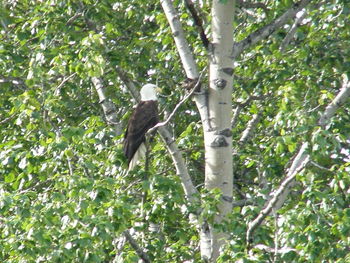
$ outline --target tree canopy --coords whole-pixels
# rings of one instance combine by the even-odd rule
[[[199,224],[208,222],[228,236],[216,262],[348,262],[350,258],[350,192],[349,145],[350,123],[349,107],[350,83],[350,5],[347,0],[317,1],[236,1],[232,16],[233,48],[232,57],[233,71],[225,70],[233,76],[231,106],[232,156],[225,156],[233,162],[233,195],[229,201],[232,208],[221,223],[215,224],[221,202],[226,199],[221,189],[205,187],[205,124],[197,106],[191,99],[185,100],[151,143],[151,149],[147,162],[128,174],[121,144],[125,127],[137,98],[137,92],[144,83],[155,83],[162,89],[159,103],[160,117],[164,121],[189,91],[184,88],[188,75],[174,40],[177,36],[170,28],[164,2],[134,0],[104,1],[45,1],[0,1],[0,262],[137,262],[140,258],[145,262],[202,262]],[[201,87],[210,86],[209,62],[212,46],[204,41],[212,38],[212,1],[226,6],[231,0],[209,1],[176,1],[170,1],[174,5],[198,70]],[[185,175],[191,180],[192,189],[185,185]],[[181,174],[181,163],[188,173]]]

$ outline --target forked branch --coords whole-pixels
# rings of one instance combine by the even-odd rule
[[[272,198],[266,202],[265,208],[261,210],[257,217],[249,223],[247,232],[246,236],[246,240],[248,248],[249,248],[253,240],[253,234],[255,230],[264,220],[272,211],[276,211],[282,207],[292,189],[296,184],[296,180],[295,178],[298,173],[304,169],[306,165],[310,162],[310,156],[307,151],[308,143],[304,142],[293,160],[292,164],[288,171],[287,175],[277,190],[272,194]],[[344,74],[342,87],[337,95],[334,99],[326,108],[319,120],[319,124],[323,127],[327,124],[334,115],[339,108],[347,101],[350,95],[350,82]]]

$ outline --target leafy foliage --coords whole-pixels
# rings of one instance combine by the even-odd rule
[[[183,94],[179,84],[185,78],[165,17],[156,1],[29,1],[2,1],[0,15],[0,262],[128,262],[138,262],[138,255],[123,236],[123,230],[132,229],[136,241],[149,255],[153,262],[200,262],[198,231],[189,219],[189,214],[197,209],[186,201],[180,181],[161,141],[157,138],[153,144],[150,167],[147,175],[142,168],[127,175],[120,145],[122,137],[106,124],[91,78],[97,76],[103,79],[108,95],[118,108],[116,113],[123,124],[133,103],[115,69],[121,67],[140,83],[153,82],[163,88],[160,103],[163,115],[172,110]],[[232,95],[233,107],[244,104],[233,131],[235,171],[235,199],[253,200],[235,208],[225,225],[218,226],[230,233],[230,241],[218,262],[264,262],[270,260],[277,262],[347,262],[349,258],[349,151],[349,103],[339,110],[324,129],[318,126],[319,116],[337,93],[344,75],[349,77],[350,7],[347,1],[334,0],[310,6],[292,41],[283,52],[280,48],[281,42],[288,33],[293,21],[247,51],[236,61],[234,91]],[[312,162],[298,177],[298,184],[291,197],[277,215],[269,217],[257,231],[254,242],[272,248],[272,252],[258,245],[247,254],[245,235],[247,223],[259,213],[270,193],[278,186],[300,145],[308,141]],[[192,102],[186,102],[171,122],[173,135],[182,151],[195,185],[203,189],[203,139],[200,120]],[[268,10],[237,8],[235,22],[235,40],[239,41],[280,15],[290,6],[291,1],[266,1]],[[198,64],[202,70],[207,64],[206,51],[199,40],[191,18],[182,3],[176,1]],[[213,217],[220,194],[217,190],[210,193],[203,190],[201,208],[206,219]],[[242,145],[239,141],[254,113],[261,116],[255,131],[248,142]],[[209,3],[205,0],[200,12],[210,21]],[[252,95],[263,99],[249,99]],[[273,253],[275,247],[282,253]]]

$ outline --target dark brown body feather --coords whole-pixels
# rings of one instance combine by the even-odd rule
[[[124,153],[128,160],[129,164],[136,152],[142,143],[145,142],[145,135],[149,129],[156,125],[159,121],[158,116],[158,110],[157,101],[152,100],[148,101],[141,101],[137,106],[129,119],[127,127],[124,138],[124,142],[123,149]]]

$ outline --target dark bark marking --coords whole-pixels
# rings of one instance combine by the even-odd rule
[[[233,75],[234,69],[232,68],[223,68],[222,71],[228,75],[231,76]]]
[[[227,81],[223,79],[216,79],[214,80],[214,84],[215,84],[217,88],[222,89],[224,89],[226,87],[227,83]]]
[[[217,136],[211,143],[210,146],[213,147],[227,147],[229,145],[226,140],[224,136],[220,135],[221,136]]]

